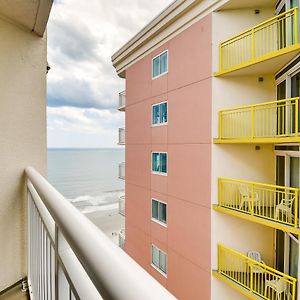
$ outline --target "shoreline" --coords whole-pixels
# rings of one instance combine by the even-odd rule
[[[120,215],[117,207],[114,209],[98,210],[86,213],[83,214],[90,220],[107,236],[117,245],[119,244],[119,239],[118,235],[119,231],[125,227],[125,220],[124,216]]]

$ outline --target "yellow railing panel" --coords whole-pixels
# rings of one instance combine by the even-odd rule
[[[299,223],[298,212],[298,203],[299,189],[295,188],[259,183],[241,180],[237,180],[225,178],[219,178],[218,189],[219,187],[219,206],[251,215],[298,228]]]
[[[282,52],[287,52],[291,48],[295,47],[299,43],[298,34],[298,6],[272,18],[245,31],[225,41],[220,44],[220,73],[244,67],[246,65],[276,56]]]
[[[218,247],[218,272],[226,277],[227,277],[250,292],[259,296],[263,299],[272,300],[296,300],[296,288],[297,280],[294,278],[288,275],[278,271],[262,263],[252,259],[246,256],[223,245],[219,244]]]
[[[299,132],[299,122],[298,117],[299,101],[299,97],[287,99],[244,106],[219,111],[219,139],[254,139],[284,137],[297,137]]]

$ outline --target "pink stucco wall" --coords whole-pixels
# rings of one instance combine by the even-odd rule
[[[168,42],[148,55],[126,70],[126,234],[126,251],[130,255],[180,300],[210,299],[211,268],[210,263],[210,221],[211,135],[211,78],[212,74],[211,29],[211,15],[202,19]],[[169,51],[169,73],[152,81],[151,75],[151,59],[165,49]],[[168,155],[168,176],[151,175],[151,151],[166,151]],[[168,100],[168,124],[164,126],[151,127],[151,104]],[[167,278],[151,267],[151,243],[167,253],[168,265]],[[151,198],[155,198],[167,203],[167,228],[151,221]]]

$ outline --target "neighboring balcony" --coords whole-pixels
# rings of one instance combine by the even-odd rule
[[[119,95],[119,106],[118,110],[121,111],[125,111],[126,99],[126,92],[124,91],[122,92],[120,92]]]
[[[125,128],[119,128],[119,136],[118,145],[125,145]]]
[[[219,76],[234,72],[234,75],[251,74],[262,73],[274,73],[277,71],[289,61],[297,54],[300,47],[298,35],[299,22],[298,21],[298,8],[293,8],[245,31],[237,35],[226,40],[219,45],[219,62],[220,60],[219,72],[214,75]]]
[[[218,143],[271,143],[294,142],[300,142],[299,133],[299,97],[263,103],[227,109],[219,111],[219,137],[213,142]]]
[[[125,229],[121,229],[119,233],[119,247],[124,250],[125,248]]]
[[[121,162],[123,163],[119,163],[119,176],[118,174],[119,179],[125,180],[125,162]]]
[[[119,197],[119,214],[125,216],[125,195],[123,195]]]
[[[278,271],[268,266],[262,261],[258,261],[222,245],[218,245],[218,271],[213,271],[213,275],[251,299],[263,299],[276,300],[285,299],[296,300],[296,290],[297,280],[294,278],[288,275]]]
[[[237,180],[224,178],[219,178],[218,187],[218,205],[214,205],[214,209],[217,211],[254,222],[271,227],[296,234],[300,234],[299,225],[298,200],[299,202],[299,189],[290,187],[266,184],[241,180]]]

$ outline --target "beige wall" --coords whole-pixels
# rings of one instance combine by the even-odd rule
[[[26,248],[26,202],[24,168],[29,165],[34,167],[44,175],[46,171],[46,89],[46,38],[41,38],[31,33],[22,30],[0,19],[0,34],[1,38],[0,51],[0,169],[0,291],[19,280],[26,275],[26,261],[27,257]]]
[[[217,181],[220,176],[224,177],[269,183],[275,183],[275,163],[273,145],[260,145],[260,150],[255,150],[256,145],[244,144],[222,145],[212,144],[212,204],[216,204],[218,200],[218,188]],[[268,265],[273,265],[274,247],[274,230],[265,226],[212,211],[212,269],[217,269],[217,244],[221,243],[244,254],[249,250],[258,250]],[[257,75],[239,76],[214,77],[212,81],[213,92],[212,123],[212,138],[218,138],[218,111],[221,109],[262,102],[276,100],[274,74]],[[213,14],[213,72],[217,72],[219,68],[218,43],[270,17],[274,14],[272,9],[264,8],[259,15],[255,15],[253,9],[233,10],[217,12]],[[212,299],[233,300],[247,299],[219,280],[212,279]],[[263,82],[258,81],[259,75],[264,78]]]

